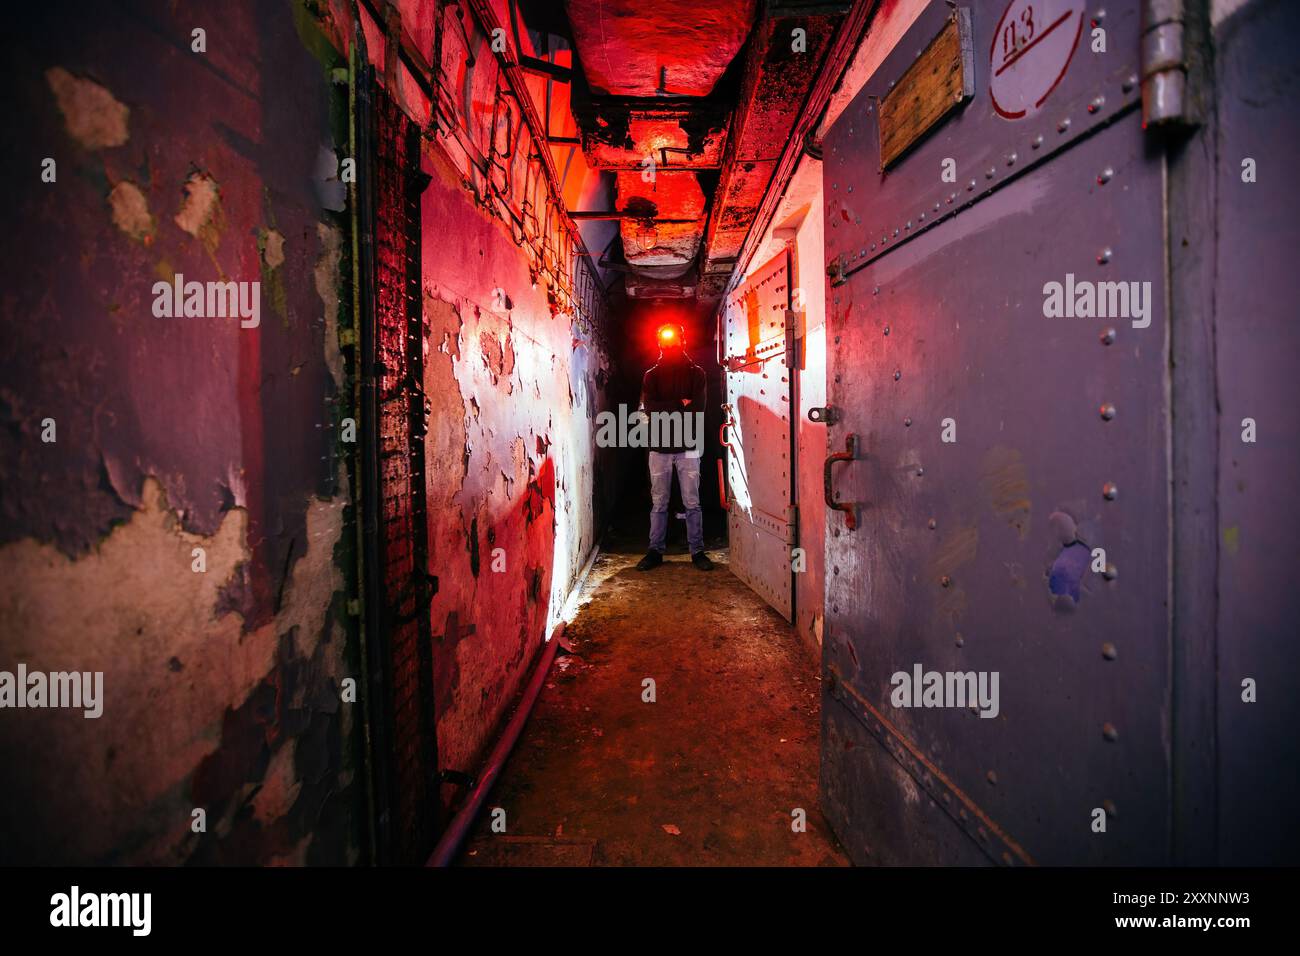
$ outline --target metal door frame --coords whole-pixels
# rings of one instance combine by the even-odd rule
[[[733,532],[732,522],[744,522],[762,532],[784,539],[788,575],[789,613],[744,574],[737,571],[734,542],[731,549],[733,571],[770,605],[791,622],[797,612],[793,568],[789,560],[791,549],[798,547],[798,518],[796,456],[798,376],[796,326],[791,308],[793,258],[790,248],[786,245],[724,298],[719,310],[719,334],[718,349],[724,370],[725,414],[722,445],[727,457],[724,474],[724,507],[727,512],[729,535]],[[738,412],[732,399],[732,376],[752,367],[778,361],[786,377],[784,395],[786,407],[787,451],[786,513],[784,518],[756,508],[768,523],[740,517],[733,506],[731,478],[736,469],[735,450],[726,429],[738,425]],[[779,334],[766,339],[762,337],[760,316],[758,339],[741,355],[727,354],[734,300],[743,299],[754,278],[761,285],[766,274],[778,267],[785,274],[783,286],[772,291],[783,294],[771,307],[780,307]],[[768,320],[774,326],[779,320]]]

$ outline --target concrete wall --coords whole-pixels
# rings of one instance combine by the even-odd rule
[[[11,76],[9,128],[20,133],[0,154],[12,192],[0,237],[0,314],[9,343],[0,365],[0,671],[103,671],[103,716],[59,709],[0,709],[0,862],[135,863],[350,863],[367,859],[367,807],[360,707],[343,682],[360,676],[359,634],[347,603],[357,592],[353,497],[341,420],[358,416],[339,329],[352,327],[347,197],[338,161],[347,156],[347,86],[334,81],[356,27],[352,3],[249,2],[211,8],[195,3],[47,4],[14,22],[4,41]],[[425,385],[431,404],[426,467],[431,571],[440,582],[430,610],[440,766],[473,773],[596,539],[596,457],[591,419],[602,403],[608,365],[596,316],[575,314],[558,285],[572,261],[539,262],[473,184],[448,141],[430,137],[421,163],[433,180],[422,198]],[[165,318],[155,313],[155,285],[181,273],[187,281],[259,282],[260,321],[252,328],[231,317]],[[431,57],[433,2],[402,3],[399,24],[363,21],[370,58],[416,122],[427,125],[430,106],[385,41],[397,24]],[[491,84],[475,77],[465,116],[491,116]],[[581,202],[600,184],[567,183]],[[476,59],[485,68],[496,60],[484,45]],[[194,831],[194,811],[203,810],[207,829]]]
[[[434,644],[440,763],[471,772],[558,613],[596,539],[594,414],[603,406],[608,367],[603,349],[566,316],[552,314],[543,286],[532,287],[527,258],[502,225],[474,206],[444,158],[432,151],[425,162],[434,179],[424,196],[424,303],[427,326],[425,387],[434,407],[427,444],[430,553],[440,587],[431,607]],[[509,309],[493,293],[503,289]]]
[[[310,22],[292,4],[247,2],[208,6],[169,3],[43,4],[11,19],[5,36],[11,141],[0,153],[10,192],[0,238],[0,316],[8,343],[0,367],[0,670],[103,671],[103,716],[58,709],[0,710],[0,763],[7,779],[0,801],[0,860],[54,863],[348,863],[359,858],[362,797],[354,749],[358,719],[340,694],[354,657],[345,605],[349,572],[348,489],[333,412],[345,379],[338,346],[344,222],[334,211],[332,149],[342,128],[339,96],[326,79],[331,58]],[[254,328],[228,317],[159,318],[155,282],[171,283],[179,272],[186,280],[260,283],[260,323]],[[205,811],[206,832],[193,832],[194,810]]]
[[[427,131],[421,167],[432,179],[420,200],[424,383],[429,412],[425,454],[429,567],[439,584],[429,608],[433,655],[433,691],[439,769],[475,774],[598,538],[597,452],[593,427],[610,373],[602,308],[592,301],[571,303],[563,290],[581,286],[582,260],[563,254],[568,237],[552,233],[548,253],[520,235],[516,217],[545,216],[552,195],[539,165],[529,159],[540,148],[552,153],[561,191],[572,208],[602,208],[609,186],[581,160],[531,139],[511,96],[498,93],[507,84],[488,38],[491,27],[466,13],[462,31],[454,8],[444,7],[440,62],[433,65],[444,86],[443,107],[435,127],[433,104],[413,80],[408,65],[391,57],[399,29],[429,64],[435,60],[437,6],[425,0],[398,3],[399,16],[382,24],[361,8],[368,57],[408,115]],[[525,55],[538,55],[525,28],[512,28],[508,3],[493,3],[492,14],[512,49],[518,36]],[[324,29],[342,45],[352,33],[348,8],[335,4]],[[547,107],[545,86],[529,80],[524,91],[538,117]],[[552,98],[551,130],[572,130],[573,121],[556,104],[568,96]],[[441,797],[451,807],[462,794],[447,785]],[[484,177],[475,153],[491,158],[492,173]]]

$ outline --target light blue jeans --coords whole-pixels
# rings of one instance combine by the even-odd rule
[[[702,524],[699,494],[701,457],[682,453],[672,454],[650,451],[649,456],[652,502],[650,529],[650,548],[663,553],[666,549],[666,539],[668,524],[668,510],[673,472],[675,467],[686,519],[689,549],[694,554],[704,550]]]

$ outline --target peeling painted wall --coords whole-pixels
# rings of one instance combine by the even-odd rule
[[[10,197],[0,238],[0,316],[8,341],[0,371],[0,669],[104,671],[104,712],[97,720],[59,709],[0,711],[0,761],[7,779],[0,805],[0,860],[81,863],[348,863],[359,859],[365,813],[355,754],[358,719],[339,691],[356,655],[345,601],[351,564],[347,474],[338,457],[334,412],[345,375],[337,345],[344,222],[322,206],[328,189],[317,163],[341,130],[340,94],[329,82],[323,42],[297,4],[242,1],[215,10],[190,3],[44,4],[11,23],[4,42],[10,80],[10,131],[20,134],[0,152]],[[236,316],[159,317],[155,283],[172,284],[179,273],[186,281],[260,284],[258,324],[249,328]],[[206,812],[206,832],[192,830],[194,809]],[[194,50],[194,29],[205,29],[205,50]]]
[[[438,580],[429,607],[438,770],[474,775],[598,538],[600,508],[594,417],[603,406],[610,373],[601,297],[579,259],[553,231],[561,218],[550,213],[551,194],[517,102],[526,95],[536,116],[547,108],[544,84],[502,94],[506,79],[477,12],[459,18],[426,2],[403,2],[384,25],[363,10],[361,21],[368,58],[380,73],[382,86],[426,132],[421,166],[430,179],[420,198],[420,264],[423,317],[423,385],[428,413],[424,452],[429,574]],[[574,199],[601,192],[598,173],[567,161],[555,170],[560,189]],[[413,78],[410,63],[394,63],[388,54],[403,41],[430,63],[436,105]],[[337,7],[323,29],[339,42],[353,33]],[[550,102],[552,131],[574,127]],[[454,806],[463,794],[449,783],[441,791],[444,805]],[[495,2],[491,13],[505,23],[511,6]],[[526,32],[524,54],[537,55]]]
[[[594,417],[603,406],[609,363],[602,349],[564,315],[553,315],[544,282],[533,285],[526,259],[502,223],[475,207],[452,169],[437,151],[427,153],[425,168],[434,178],[423,197],[426,348],[425,389],[433,405],[426,449],[430,560],[440,584],[431,606],[440,763],[443,767],[472,773],[565,599],[597,538]]]

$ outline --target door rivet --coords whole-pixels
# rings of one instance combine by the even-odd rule
[[[1115,343],[1117,336],[1116,328],[1110,327],[1103,331],[1100,337],[1101,344],[1109,346]]]
[[[1043,142],[1043,137],[1040,133],[1034,139],[1031,144],[1031,148],[1036,149],[1040,148]]]
[[[1118,492],[1117,486],[1112,482],[1106,482],[1102,489],[1104,498],[1108,500],[1115,500],[1117,496]]]
[[[998,778],[996,772],[991,770],[986,773],[986,778],[989,784],[996,786],[998,781]]]
[[[950,587],[951,583],[951,579],[948,575],[941,576],[940,582],[943,587],[946,588]]]
[[[1070,119],[1067,117],[1060,121],[1057,128],[1059,133],[1063,134],[1068,131],[1070,124]]]
[[[1116,566],[1108,563],[1102,573],[1104,579],[1110,581],[1115,580],[1118,572]]]
[[[887,337],[890,333],[890,326],[886,325],[883,329],[883,334]]]
[[[1118,732],[1114,725],[1110,723],[1105,723],[1102,728],[1102,732],[1105,739],[1112,742],[1116,741],[1118,737]]]
[[[1097,259],[1098,264],[1105,264],[1109,262],[1113,254],[1110,248],[1106,247],[1098,254]]]
[[[1110,181],[1114,174],[1112,167],[1105,167],[1098,176],[1097,179],[1099,185],[1104,185]]]
[[[1116,411],[1115,406],[1110,403],[1104,403],[1100,408],[1100,414],[1103,420],[1111,420],[1115,417]]]
[[[901,370],[896,370],[894,374],[894,380],[897,381],[901,379]]]
[[[1088,106],[1088,113],[1095,113],[1099,111],[1104,102],[1104,97],[1099,95],[1090,102]]]
[[[1102,807],[1109,818],[1110,817],[1118,817],[1116,804],[1111,799],[1106,799],[1102,801]]]
[[[923,476],[924,474],[924,468],[922,467],[918,467],[916,474],[918,476]]]
[[[936,519],[932,518],[928,522],[928,528],[931,530],[935,530],[937,527],[937,523]]]
[[[955,636],[955,642],[956,646],[960,647],[964,646],[964,639],[961,633],[959,631]]]
[[[911,417],[907,417],[904,421],[905,427],[910,427],[912,423]]]
[[[1112,642],[1105,642],[1102,646],[1102,654],[1105,660],[1115,660],[1117,657],[1117,648]]]

